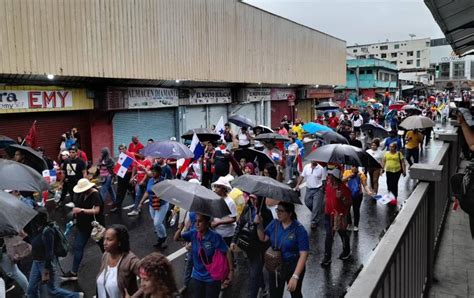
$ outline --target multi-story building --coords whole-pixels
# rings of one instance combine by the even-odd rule
[[[400,41],[388,42],[389,41],[369,44],[349,46],[347,49],[347,53],[353,57],[359,59],[371,59],[369,58],[381,59],[389,61],[396,66],[396,68],[402,72],[415,71],[424,71],[428,69],[430,64],[430,38],[424,38],[422,39],[417,39]]]

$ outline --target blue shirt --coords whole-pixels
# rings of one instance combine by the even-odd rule
[[[402,146],[401,139],[397,137],[391,138],[393,137],[387,137],[385,140],[385,148],[388,152],[389,148],[389,145],[395,142],[397,142],[397,149],[399,152],[402,148]]]
[[[270,237],[271,244],[274,249],[280,249],[282,254],[282,258],[284,262],[297,262],[299,258],[299,253],[302,251],[309,251],[309,241],[308,234],[303,225],[296,220],[293,220],[292,224],[285,229],[283,227],[281,222],[275,219],[265,228],[265,234]]]
[[[156,182],[154,179],[154,178],[149,179],[147,183],[146,191],[148,192],[149,198],[149,204],[151,207],[152,203],[152,198],[156,196],[152,189],[154,185],[164,180],[163,177],[160,177]],[[160,199],[160,204],[161,206],[167,203],[166,201]]]
[[[182,238],[187,241],[191,242],[192,246],[191,251],[193,259],[193,263],[192,278],[204,282],[214,282],[202,262],[203,258],[207,263],[207,260],[211,261],[215,251],[217,249],[224,253],[227,253],[228,248],[222,237],[218,234],[212,230],[208,230],[201,241],[198,240],[197,237],[198,232],[195,230],[191,230],[182,234]],[[202,260],[199,254],[201,248],[205,255],[202,253]]]
[[[162,167],[162,171],[161,175],[163,179],[164,180],[169,179],[173,179],[173,176],[172,171],[169,165],[165,165],[163,166]]]

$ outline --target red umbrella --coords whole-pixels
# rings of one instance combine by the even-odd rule
[[[433,96],[429,96],[431,97],[428,97],[428,101],[431,102],[435,102],[436,100],[437,99]]]
[[[402,107],[406,105],[406,103],[403,104],[399,103],[395,103],[397,104],[393,104],[389,106],[389,110],[394,110],[401,111]]]

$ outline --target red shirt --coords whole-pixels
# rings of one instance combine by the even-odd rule
[[[87,156],[85,152],[81,150],[78,150],[77,154],[79,158],[81,158],[87,165],[88,160]]]
[[[329,182],[329,178],[326,183],[326,194],[325,213],[328,215],[334,214],[333,213],[346,215],[349,214],[351,203],[351,192],[349,188],[345,184],[341,183],[339,188],[342,192],[343,197],[346,199],[347,204],[343,204],[342,199],[336,199],[336,189],[333,188],[330,181]]]
[[[152,165],[152,163],[150,160],[146,159],[142,161],[137,161],[135,164],[137,176],[137,182],[139,183],[143,181],[147,174],[147,171],[151,169]],[[145,169],[142,168],[144,167]]]
[[[337,127],[339,123],[339,121],[337,117],[329,117],[328,122],[328,126],[332,128],[337,128]]]
[[[128,147],[128,151],[134,155],[135,154],[139,153],[140,150],[144,148],[144,145],[139,142],[136,144],[135,144],[132,142],[131,142]]]

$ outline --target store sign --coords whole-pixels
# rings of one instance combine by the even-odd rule
[[[271,98],[271,89],[267,88],[246,88],[248,89],[244,89],[244,101],[246,102],[250,102],[269,101]]]
[[[198,88],[190,90],[189,96],[189,100],[185,104],[193,105],[212,104],[230,104],[232,101],[232,96],[231,89],[223,88]]]
[[[441,57],[440,60],[442,62],[461,61],[465,60],[465,58],[463,57],[459,57],[455,52],[451,52],[450,54],[450,56],[445,57]]]
[[[330,98],[334,97],[334,93],[333,89],[327,88],[308,88],[310,89],[305,89],[305,98],[316,98],[314,99],[323,98]]]
[[[165,107],[174,107],[178,106],[178,90],[174,89],[164,88],[128,88],[127,92],[128,98],[128,107],[131,109],[164,108]]]
[[[291,89],[272,89],[271,92],[271,100],[281,100],[294,101],[294,100],[296,97],[295,90]]]
[[[68,90],[52,90],[48,91],[28,90],[0,90],[0,110],[19,109],[56,109],[69,108],[73,107],[73,100],[72,91]]]

